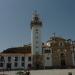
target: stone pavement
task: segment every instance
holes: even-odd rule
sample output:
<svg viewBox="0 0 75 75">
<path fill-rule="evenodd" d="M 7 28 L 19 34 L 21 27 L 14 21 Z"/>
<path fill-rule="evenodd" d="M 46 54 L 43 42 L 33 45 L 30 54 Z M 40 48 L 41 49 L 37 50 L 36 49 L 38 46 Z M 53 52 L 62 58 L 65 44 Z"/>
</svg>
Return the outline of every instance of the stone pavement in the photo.
<svg viewBox="0 0 75 75">
<path fill-rule="evenodd" d="M 72 72 L 72 75 L 75 75 L 75 69 L 54 69 L 50 70 L 32 70 L 30 71 L 31 75 L 68 75 L 69 72 Z M 5 71 L 4 74 L 9 75 L 17 75 L 15 74 L 19 71 Z M 3 75 L 3 72 L 0 72 L 0 75 Z"/>
</svg>

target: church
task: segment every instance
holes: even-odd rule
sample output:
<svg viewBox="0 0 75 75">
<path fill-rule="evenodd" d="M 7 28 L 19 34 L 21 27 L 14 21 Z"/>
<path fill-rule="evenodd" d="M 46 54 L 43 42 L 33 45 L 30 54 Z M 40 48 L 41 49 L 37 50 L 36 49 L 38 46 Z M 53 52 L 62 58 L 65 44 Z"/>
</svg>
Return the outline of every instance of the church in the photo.
<svg viewBox="0 0 75 75">
<path fill-rule="evenodd" d="M 58 68 L 75 68 L 75 41 L 70 40 L 72 39 L 67 39 L 67 40 L 61 37 L 55 36 L 55 35 L 51 37 L 50 38 L 46 43 L 42 43 L 42 28 L 43 24 L 37 12 L 36 12 L 34 13 L 33 14 L 32 19 L 30 24 L 31 30 L 31 44 L 27 45 L 25 45 L 22 47 L 9 48 L 0 53 L 0 69 L 6 69 L 4 70 L 12 69 L 10 70 L 25 69 L 47 69 L 51 68 L 49 69 Z"/>
</svg>

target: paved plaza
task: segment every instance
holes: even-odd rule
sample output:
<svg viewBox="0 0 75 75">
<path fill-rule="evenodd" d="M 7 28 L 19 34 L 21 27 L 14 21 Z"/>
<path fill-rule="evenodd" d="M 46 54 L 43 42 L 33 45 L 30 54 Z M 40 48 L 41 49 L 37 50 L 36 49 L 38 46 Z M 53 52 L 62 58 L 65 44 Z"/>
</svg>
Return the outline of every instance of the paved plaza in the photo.
<svg viewBox="0 0 75 75">
<path fill-rule="evenodd" d="M 69 75 L 70 72 L 72 72 L 72 75 L 75 75 L 75 69 L 60 69 L 62 70 L 58 69 L 54 69 L 52 70 L 32 70 L 30 71 L 31 75 Z M 15 74 L 19 71 L 6 71 L 3 73 L 4 72 L 0 72 L 0 75 L 4 75 L 2 74 L 9 75 L 17 75 Z"/>
</svg>

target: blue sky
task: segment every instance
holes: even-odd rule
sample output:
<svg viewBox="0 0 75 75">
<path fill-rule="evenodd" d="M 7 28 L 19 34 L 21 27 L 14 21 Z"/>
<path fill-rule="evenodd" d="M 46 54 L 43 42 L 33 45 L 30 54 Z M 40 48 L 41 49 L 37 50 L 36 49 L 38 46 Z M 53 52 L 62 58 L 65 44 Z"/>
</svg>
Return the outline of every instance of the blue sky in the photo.
<svg viewBox="0 0 75 75">
<path fill-rule="evenodd" d="M 67 39 L 71 38 L 69 39 L 75 40 L 75 0 L 0 0 L 0 51 L 2 51 L 3 50 L 11 47 L 22 46 L 25 44 L 27 44 L 31 43 L 31 31 L 30 24 L 32 16 L 33 11 L 37 10 L 40 15 L 41 18 L 43 23 L 42 34 L 43 32 L 42 37 L 42 41 L 46 41 L 45 42 L 49 39 L 49 36 L 50 38 L 55 31 L 56 35 L 56 36 L 60 36 L 65 38 Z"/>
</svg>

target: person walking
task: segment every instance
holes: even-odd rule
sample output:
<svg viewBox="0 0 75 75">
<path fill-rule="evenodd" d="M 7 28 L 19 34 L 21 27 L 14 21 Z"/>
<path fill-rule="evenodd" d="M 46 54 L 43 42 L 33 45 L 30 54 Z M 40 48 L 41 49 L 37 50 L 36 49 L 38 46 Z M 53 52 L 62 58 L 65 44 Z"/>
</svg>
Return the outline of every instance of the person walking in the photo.
<svg viewBox="0 0 75 75">
<path fill-rule="evenodd" d="M 28 69 L 25 74 L 26 75 L 30 75 L 30 73 L 29 69 Z"/>
</svg>

